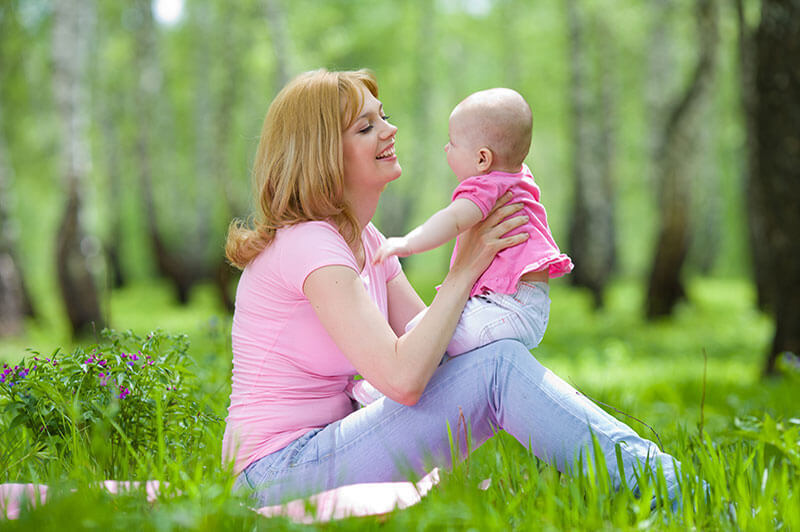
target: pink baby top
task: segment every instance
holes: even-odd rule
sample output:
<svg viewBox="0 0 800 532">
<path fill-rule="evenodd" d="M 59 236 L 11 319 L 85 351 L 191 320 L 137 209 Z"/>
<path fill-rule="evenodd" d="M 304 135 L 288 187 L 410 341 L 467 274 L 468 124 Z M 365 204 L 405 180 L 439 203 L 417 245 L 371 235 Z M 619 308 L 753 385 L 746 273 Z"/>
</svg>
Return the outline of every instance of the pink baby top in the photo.
<svg viewBox="0 0 800 532">
<path fill-rule="evenodd" d="M 223 442 L 223 460 L 234 460 L 234 472 L 238 474 L 254 461 L 282 448 L 311 429 L 322 427 L 347 415 L 355 409 L 345 391 L 357 372 L 324 329 L 303 291 L 304 281 L 311 272 L 328 265 L 342 265 L 354 269 L 360 276 L 371 298 L 388 320 L 386 284 L 402 271 L 396 256 L 378 265 L 372 265 L 373 254 L 385 239 L 371 223 L 363 230 L 362 239 L 366 255 L 365 268 L 360 270 L 352 251 L 334 226 L 326 222 L 305 222 L 279 230 L 274 241 L 245 268 L 238 284 L 232 330 L 233 370 L 231 395 Z"/>
<path fill-rule="evenodd" d="M 509 190 L 513 193 L 511 202 L 523 204 L 523 213 L 529 217 L 529 221 L 509 234 L 528 232 L 530 237 L 523 243 L 500 251 L 488 268 L 473 286 L 470 296 L 478 295 L 488 291 L 507 294 L 516 293 L 518 280 L 526 273 L 548 269 L 551 278 L 559 277 L 571 271 L 573 267 L 571 259 L 560 251 L 549 229 L 545 209 L 540 202 L 540 190 L 535 183 L 529 168 L 523 164 L 521 173 L 494 172 L 484 175 L 470 177 L 461 182 L 454 192 L 451 199 L 464 198 L 470 200 L 478 206 L 485 218 L 499 197 Z M 451 260 L 451 266 L 458 250 L 457 241 Z"/>
</svg>

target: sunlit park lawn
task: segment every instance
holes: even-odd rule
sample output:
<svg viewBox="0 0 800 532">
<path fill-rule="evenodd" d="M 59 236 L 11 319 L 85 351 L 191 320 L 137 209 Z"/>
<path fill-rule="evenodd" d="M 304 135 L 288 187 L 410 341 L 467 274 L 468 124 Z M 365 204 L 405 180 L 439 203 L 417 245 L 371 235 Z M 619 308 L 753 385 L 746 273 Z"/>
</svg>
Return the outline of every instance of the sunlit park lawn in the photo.
<svg viewBox="0 0 800 532">
<path fill-rule="evenodd" d="M 688 527 L 731 529 L 762 529 L 800 524 L 797 501 L 798 461 L 797 377 L 763 381 L 759 376 L 764 350 L 771 333 L 771 322 L 753 309 L 752 285 L 742 280 L 700 280 L 690 283 L 690 302 L 681 306 L 673 320 L 652 324 L 641 320 L 641 286 L 620 282 L 610 290 L 607 310 L 593 313 L 587 295 L 560 282 L 554 283 L 551 320 L 544 344 L 533 353 L 544 363 L 589 396 L 647 423 L 657 432 L 664 447 L 687 464 L 687 468 L 713 485 L 716 499 L 672 514 L 650 510 L 649 505 L 623 492 L 613 495 L 589 478 L 561 476 L 534 459 L 505 434 L 493 439 L 453 472 L 445 472 L 442 483 L 416 506 L 379 518 L 352 518 L 334 523 L 342 529 L 476 528 L 613 529 L 660 528 L 682 530 Z M 112 496 L 85 486 L 102 477 L 90 452 L 67 448 L 58 457 L 24 447 L 31 437 L 22 427 L 8 428 L 8 416 L 3 416 L 3 482 L 40 482 L 54 486 L 47 504 L 3 524 L 1 528 L 32 530 L 67 522 L 83 528 L 222 529 L 267 529 L 297 526 L 284 519 L 257 517 L 229 493 L 231 481 L 219 464 L 219 444 L 224 424 L 211 422 L 203 430 L 203 442 L 171 462 L 145 461 L 127 471 L 127 478 L 167 480 L 171 486 L 156 503 L 147 503 L 144 494 Z M 170 334 L 187 333 L 192 344 L 188 352 L 198 384 L 195 399 L 219 418 L 224 418 L 230 383 L 229 318 L 216 307 L 216 296 L 210 288 L 197 289 L 189 306 L 181 308 L 172 303 L 169 293 L 157 284 L 142 284 L 114 293 L 111 300 L 112 326 L 119 330 L 129 328 L 142 335 L 157 327 Z M 59 346 L 69 351 L 65 343 L 49 342 L 44 327 L 33 325 L 28 338 L 2 344 L 2 358 L 11 362 L 27 354 L 22 347 L 26 343 L 44 355 Z M 643 434 L 656 438 L 650 429 L 630 418 L 625 418 Z M 486 478 L 492 478 L 489 490 L 480 490 L 477 485 Z M 728 502 L 734 502 L 738 510 L 733 518 Z M 158 442 L 152 442 L 153 455 L 158 454 Z M 704 436 L 700 438 L 701 404 Z M 80 486 L 80 495 L 68 490 Z M 704 365 L 706 382 L 703 399 Z"/>
</svg>

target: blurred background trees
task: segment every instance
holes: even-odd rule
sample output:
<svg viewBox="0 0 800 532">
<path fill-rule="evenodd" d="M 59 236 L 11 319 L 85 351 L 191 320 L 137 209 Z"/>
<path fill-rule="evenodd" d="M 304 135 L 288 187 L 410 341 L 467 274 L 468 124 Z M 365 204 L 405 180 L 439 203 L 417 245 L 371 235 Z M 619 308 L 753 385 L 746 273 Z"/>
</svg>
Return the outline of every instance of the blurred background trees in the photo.
<svg viewBox="0 0 800 532">
<path fill-rule="evenodd" d="M 534 114 L 533 146 L 527 162 L 536 176 L 556 239 L 577 264 L 570 281 L 587 289 L 596 307 L 603 306 L 607 283 L 620 279 L 635 280 L 645 295 L 643 313 L 658 319 L 668 318 L 685 297 L 684 283 L 695 276 L 754 277 L 760 307 L 776 315 L 778 333 L 771 352 L 798 351 L 798 192 L 797 65 L 797 0 L 657 0 L 553 0 L 545 3 L 516 0 L 241 0 L 131 0 L 5 0 L 0 11 L 0 335 L 18 335 L 35 306 L 41 323 L 63 324 L 76 333 L 114 321 L 107 301 L 112 290 L 159 282 L 185 303 L 198 285 L 215 285 L 222 308 L 232 309 L 236 274 L 223 261 L 222 250 L 228 223 L 250 210 L 249 168 L 268 103 L 288 78 L 304 70 L 370 68 L 377 73 L 385 109 L 399 129 L 397 145 L 404 176 L 386 189 L 375 221 L 386 234 L 403 233 L 448 201 L 455 183 L 441 150 L 447 139 L 447 119 L 453 106 L 473 90 L 510 85 L 527 97 Z M 432 285 L 444 276 L 449 248 L 404 260 L 411 278 Z"/>
</svg>

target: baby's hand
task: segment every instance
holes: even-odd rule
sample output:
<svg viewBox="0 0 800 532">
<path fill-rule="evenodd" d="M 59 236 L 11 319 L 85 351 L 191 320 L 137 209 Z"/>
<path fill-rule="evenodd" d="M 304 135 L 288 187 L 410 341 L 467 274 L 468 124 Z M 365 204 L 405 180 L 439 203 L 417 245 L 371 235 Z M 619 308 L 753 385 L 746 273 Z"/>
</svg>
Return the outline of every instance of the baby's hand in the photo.
<svg viewBox="0 0 800 532">
<path fill-rule="evenodd" d="M 373 264 L 379 264 L 388 258 L 392 256 L 407 257 L 413 253 L 409 246 L 407 238 L 403 237 L 393 237 L 387 239 L 378 249 L 373 259 Z"/>
</svg>

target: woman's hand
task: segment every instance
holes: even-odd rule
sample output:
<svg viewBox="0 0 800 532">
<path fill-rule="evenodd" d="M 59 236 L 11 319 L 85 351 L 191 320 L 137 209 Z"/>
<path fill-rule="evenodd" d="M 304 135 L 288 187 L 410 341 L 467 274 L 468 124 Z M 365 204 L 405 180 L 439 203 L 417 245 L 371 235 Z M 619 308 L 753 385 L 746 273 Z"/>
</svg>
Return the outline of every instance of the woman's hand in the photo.
<svg viewBox="0 0 800 532">
<path fill-rule="evenodd" d="M 512 193 L 508 192 L 499 198 L 493 209 L 485 219 L 460 235 L 458 239 L 458 252 L 451 269 L 451 273 L 468 275 L 474 283 L 486 269 L 499 251 L 523 242 L 530 236 L 526 232 L 505 236 L 511 231 L 519 227 L 528 221 L 528 217 L 524 215 L 516 216 L 511 216 L 522 209 L 522 203 L 509 204 Z"/>
</svg>

